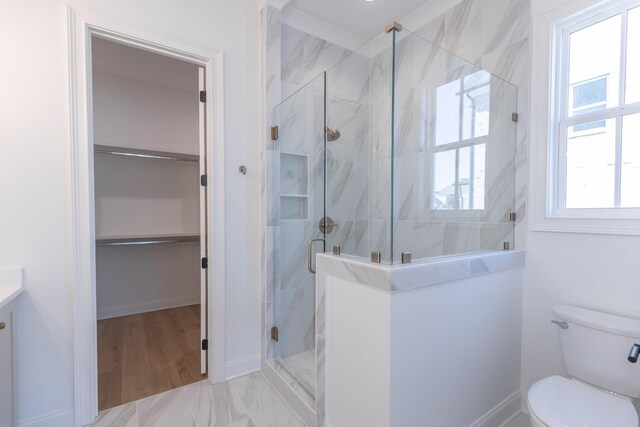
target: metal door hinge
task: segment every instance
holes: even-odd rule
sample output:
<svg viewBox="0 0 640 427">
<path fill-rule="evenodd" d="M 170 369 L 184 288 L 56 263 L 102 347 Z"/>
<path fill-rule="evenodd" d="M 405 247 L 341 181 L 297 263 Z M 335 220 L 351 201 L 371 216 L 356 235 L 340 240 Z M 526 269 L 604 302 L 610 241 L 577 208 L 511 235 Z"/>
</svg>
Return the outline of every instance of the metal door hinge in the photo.
<svg viewBox="0 0 640 427">
<path fill-rule="evenodd" d="M 516 214 L 515 212 L 511 212 L 510 214 L 509 212 L 509 221 L 514 222 L 516 221 Z"/>
<path fill-rule="evenodd" d="M 271 127 L 271 140 L 275 141 L 278 140 L 279 136 L 279 130 L 278 126 L 275 126 Z"/>
<path fill-rule="evenodd" d="M 519 118 L 519 117 L 518 113 L 514 112 L 512 114 L 512 121 L 514 122 L 518 122 Z"/>
<path fill-rule="evenodd" d="M 207 175 L 201 175 L 200 178 L 200 185 L 203 186 L 207 186 Z"/>
<path fill-rule="evenodd" d="M 279 332 L 278 327 L 274 326 L 272 327 L 271 328 L 271 340 L 278 342 L 279 338 Z"/>
<path fill-rule="evenodd" d="M 201 349 L 206 351 L 207 349 L 208 351 L 208 339 L 203 339 L 201 343 Z"/>
<path fill-rule="evenodd" d="M 200 91 L 199 96 L 200 102 L 201 102 L 205 103 L 207 100 L 207 95 L 206 91 Z"/>
<path fill-rule="evenodd" d="M 208 267 L 208 258 L 205 257 L 201 259 L 201 265 L 202 269 L 207 269 Z"/>
<path fill-rule="evenodd" d="M 507 251 L 510 250 L 510 242 L 503 242 L 503 250 Z"/>
</svg>

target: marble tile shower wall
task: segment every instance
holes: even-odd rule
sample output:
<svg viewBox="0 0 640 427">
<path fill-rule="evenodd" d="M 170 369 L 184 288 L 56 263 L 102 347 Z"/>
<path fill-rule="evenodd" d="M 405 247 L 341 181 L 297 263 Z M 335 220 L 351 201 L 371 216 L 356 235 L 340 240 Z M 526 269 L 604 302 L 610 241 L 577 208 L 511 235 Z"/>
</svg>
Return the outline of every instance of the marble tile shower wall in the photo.
<svg viewBox="0 0 640 427">
<path fill-rule="evenodd" d="M 280 273 L 275 288 L 275 298 L 279 319 L 279 356 L 284 358 L 315 348 L 315 297 L 314 276 L 307 271 L 306 244 L 309 239 L 322 236 L 317 223 L 324 214 L 324 78 L 321 74 L 274 109 L 274 122 L 279 126 L 279 136 L 273 166 L 275 173 L 274 194 L 280 201 L 277 211 L 280 236 L 276 244 L 279 248 Z"/>
<path fill-rule="evenodd" d="M 401 252 L 410 251 L 415 259 L 432 256 L 497 249 L 501 249 L 505 241 L 511 243 L 513 239 L 513 224 L 509 220 L 509 214 L 514 208 L 514 158 L 516 127 L 511 114 L 516 111 L 517 88 L 499 79 L 490 78 L 490 102 L 488 135 L 481 138 L 486 148 L 484 207 L 483 211 L 447 211 L 433 209 L 431 195 L 435 192 L 432 168 L 440 166 L 436 162 L 436 129 L 448 121 L 451 127 L 458 129 L 459 116 L 445 117 L 440 116 L 436 124 L 432 97 L 436 87 L 479 72 L 478 68 L 414 35 L 400 34 L 396 47 L 396 71 L 394 133 L 394 262 L 400 262 Z"/>
<path fill-rule="evenodd" d="M 432 153 L 427 148 L 435 127 L 424 102 L 428 82 L 440 74 L 470 72 L 463 61 L 412 37 L 399 38 L 397 46 L 395 181 L 394 215 L 395 261 L 399 261 L 401 251 L 411 250 L 416 258 L 502 247 L 504 241 L 514 242 L 522 248 L 522 225 L 525 214 L 526 138 L 529 1 L 465 0 L 416 31 L 421 36 L 472 63 L 519 86 L 517 106 L 512 105 L 517 97 L 496 80 L 492 85 L 491 144 L 499 155 L 487 164 L 486 203 L 488 211 L 482 222 L 438 217 L 430 208 Z M 287 96 L 336 62 L 343 61 L 327 73 L 327 126 L 341 130 L 342 137 L 337 141 L 327 143 L 327 212 L 340 226 L 328 237 L 328 248 L 339 243 L 344 253 L 364 257 L 372 250 L 389 251 L 390 149 L 390 48 L 370 58 L 357 54 L 351 56 L 349 51 L 283 24 L 282 29 L 282 96 Z M 514 207 L 513 193 L 518 217 L 515 238 L 512 224 L 505 220 Z M 516 133 L 509 114 L 517 109 L 522 117 Z M 516 139 L 515 151 L 507 149 Z"/>
<path fill-rule="evenodd" d="M 327 127 L 341 131 L 341 137 L 335 141 L 327 141 L 327 215 L 339 224 L 338 228 L 326 235 L 327 246 L 339 245 L 343 253 L 356 256 L 367 257 L 369 253 L 369 208 L 370 168 L 369 119 L 370 115 L 369 94 L 369 59 L 358 53 L 353 53 L 327 72 Z"/>
<path fill-rule="evenodd" d="M 517 106 L 519 121 L 517 125 L 514 161 L 509 167 L 515 170 L 515 211 L 517 215 L 514 236 L 515 245 L 519 248 L 524 248 L 526 216 L 528 128 L 528 101 L 530 33 L 530 0 L 464 0 L 447 11 L 414 31 L 435 44 L 513 84 L 518 87 Z M 444 246 L 454 247 L 451 242 L 457 240 L 461 242 L 477 239 L 481 241 L 490 235 L 496 238 L 503 233 L 487 231 L 485 227 L 501 227 L 496 222 L 479 228 L 476 232 L 471 232 L 475 239 L 469 239 L 461 228 L 455 230 Z M 497 195 L 504 192 L 504 188 L 498 185 L 486 187 Z M 496 197 L 488 193 L 487 198 Z M 500 243 L 499 238 L 493 243 Z M 496 213 L 501 211 L 497 208 Z"/>
</svg>

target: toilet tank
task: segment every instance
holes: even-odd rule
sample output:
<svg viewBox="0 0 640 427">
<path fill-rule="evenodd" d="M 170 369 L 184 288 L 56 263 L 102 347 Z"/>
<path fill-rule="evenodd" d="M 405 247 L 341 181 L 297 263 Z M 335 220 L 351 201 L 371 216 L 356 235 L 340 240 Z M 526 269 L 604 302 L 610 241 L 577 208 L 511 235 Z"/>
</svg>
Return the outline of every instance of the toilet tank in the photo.
<svg viewBox="0 0 640 427">
<path fill-rule="evenodd" d="M 610 391 L 634 398 L 640 397 L 640 360 L 636 363 L 631 363 L 628 359 L 631 350 L 635 344 L 640 344 L 640 320 L 633 319 L 568 305 L 560 305 L 553 308 L 554 313 L 558 320 L 567 322 L 568 328 L 559 328 L 564 359 L 568 373 L 573 377 Z"/>
</svg>

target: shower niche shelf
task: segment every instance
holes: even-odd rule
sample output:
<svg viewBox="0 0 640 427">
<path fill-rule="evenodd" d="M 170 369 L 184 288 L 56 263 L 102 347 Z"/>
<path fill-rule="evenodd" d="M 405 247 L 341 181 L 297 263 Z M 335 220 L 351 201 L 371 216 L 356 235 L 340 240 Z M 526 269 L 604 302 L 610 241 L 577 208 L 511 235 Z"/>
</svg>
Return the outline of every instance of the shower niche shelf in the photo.
<svg viewBox="0 0 640 427">
<path fill-rule="evenodd" d="M 280 180 L 279 184 L 280 198 L 281 220 L 308 220 L 308 180 L 309 160 L 307 155 L 281 152 L 280 155 Z"/>
</svg>

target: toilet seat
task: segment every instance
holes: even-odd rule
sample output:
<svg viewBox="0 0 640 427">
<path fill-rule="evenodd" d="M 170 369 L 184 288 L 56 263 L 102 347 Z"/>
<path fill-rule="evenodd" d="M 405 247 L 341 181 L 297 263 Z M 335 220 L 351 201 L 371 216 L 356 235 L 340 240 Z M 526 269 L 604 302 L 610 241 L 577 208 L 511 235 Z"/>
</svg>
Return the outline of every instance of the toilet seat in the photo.
<svg viewBox="0 0 640 427">
<path fill-rule="evenodd" d="M 533 417 L 548 427 L 638 427 L 638 415 L 632 403 L 614 395 L 593 388 L 574 380 L 570 380 L 560 376 L 552 376 L 539 381 L 529 388 L 528 405 Z"/>
</svg>

